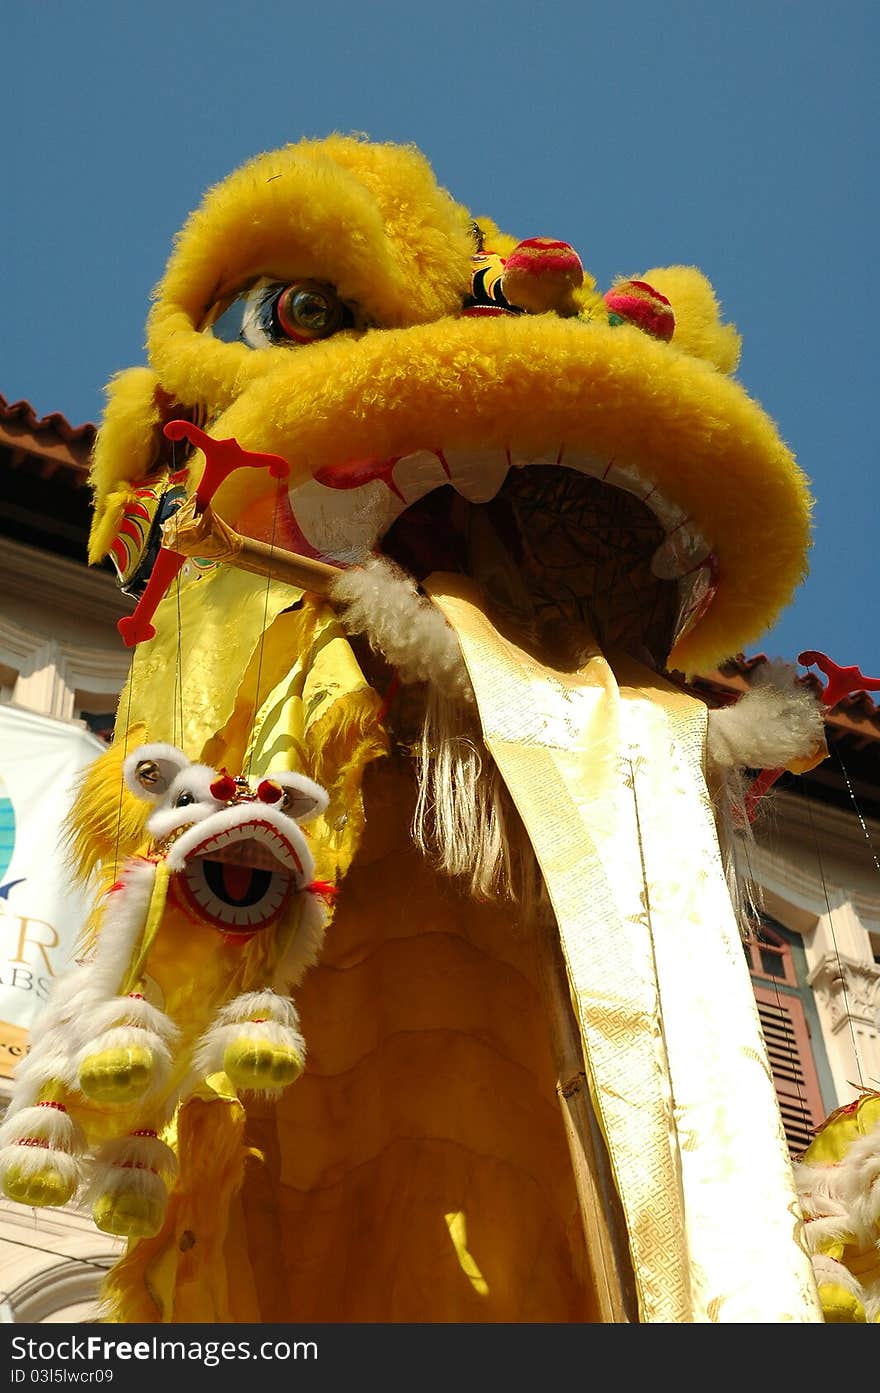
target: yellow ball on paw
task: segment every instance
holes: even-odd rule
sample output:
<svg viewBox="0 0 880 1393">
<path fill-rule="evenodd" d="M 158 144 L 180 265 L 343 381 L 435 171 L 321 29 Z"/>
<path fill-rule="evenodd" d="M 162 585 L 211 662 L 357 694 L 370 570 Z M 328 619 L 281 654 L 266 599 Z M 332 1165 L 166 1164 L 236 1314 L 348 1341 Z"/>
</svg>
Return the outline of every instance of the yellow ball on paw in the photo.
<svg viewBox="0 0 880 1393">
<path fill-rule="evenodd" d="M 229 1044 L 224 1054 L 223 1069 L 237 1088 L 251 1091 L 283 1088 L 295 1081 L 303 1071 L 304 1063 L 302 1055 L 292 1047 L 275 1045 L 267 1041 L 243 1037 Z"/>
<path fill-rule="evenodd" d="M 100 1230 L 117 1236 L 131 1238 L 153 1237 L 162 1227 L 166 1205 L 165 1198 L 132 1190 L 128 1191 L 123 1190 L 102 1195 L 94 1204 L 92 1213 L 95 1224 Z"/>
<path fill-rule="evenodd" d="M 153 1069 L 153 1058 L 150 1050 L 142 1046 L 109 1048 L 89 1056 L 83 1061 L 79 1071 L 79 1088 L 89 1098 L 98 1102 L 124 1104 L 140 1098 L 148 1088 L 151 1081 Z"/>
<path fill-rule="evenodd" d="M 28 1170 L 13 1163 L 6 1168 L 2 1177 L 2 1187 L 6 1196 L 14 1202 L 35 1207 L 60 1207 L 70 1202 L 77 1189 L 76 1177 L 58 1170 L 50 1164 L 37 1171 Z"/>
<path fill-rule="evenodd" d="M 867 1323 L 867 1318 L 864 1305 L 856 1296 L 841 1285 L 831 1282 L 824 1282 L 819 1284 L 818 1290 L 821 1306 L 826 1323 Z"/>
</svg>

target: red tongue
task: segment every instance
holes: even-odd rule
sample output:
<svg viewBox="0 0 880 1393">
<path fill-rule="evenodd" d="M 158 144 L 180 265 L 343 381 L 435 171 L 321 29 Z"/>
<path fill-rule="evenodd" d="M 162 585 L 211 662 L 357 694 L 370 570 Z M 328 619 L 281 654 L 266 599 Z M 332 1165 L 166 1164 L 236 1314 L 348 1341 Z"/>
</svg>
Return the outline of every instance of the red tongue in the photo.
<svg viewBox="0 0 880 1393">
<path fill-rule="evenodd" d="M 250 886 L 252 871 L 249 867 L 223 862 L 222 867 L 222 874 L 224 887 L 231 900 L 240 902 L 244 899 Z"/>
</svg>

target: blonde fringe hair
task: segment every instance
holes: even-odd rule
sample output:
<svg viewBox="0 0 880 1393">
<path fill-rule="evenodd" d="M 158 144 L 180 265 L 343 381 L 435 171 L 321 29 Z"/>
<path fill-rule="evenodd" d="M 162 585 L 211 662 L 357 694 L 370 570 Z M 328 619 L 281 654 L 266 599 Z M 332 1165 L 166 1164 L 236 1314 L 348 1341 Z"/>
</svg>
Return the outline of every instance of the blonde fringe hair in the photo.
<svg viewBox="0 0 880 1393">
<path fill-rule="evenodd" d="M 412 832 L 417 845 L 438 869 L 462 881 L 477 900 L 513 900 L 521 906 L 525 920 L 543 904 L 546 894 L 538 863 L 524 827 L 496 765 L 484 745 L 476 709 L 429 687 L 418 755 L 418 789 Z"/>
<path fill-rule="evenodd" d="M 459 880 L 477 901 L 514 901 L 520 908 L 523 925 L 547 916 L 550 899 L 531 843 L 499 770 L 483 742 L 476 709 L 429 686 L 419 747 L 417 797 L 412 833 L 417 846 L 439 870 Z M 717 770 L 712 796 L 724 872 L 741 937 L 748 938 L 760 913 L 760 891 L 752 875 L 753 830 L 744 806 L 745 781 L 739 769 Z"/>
</svg>

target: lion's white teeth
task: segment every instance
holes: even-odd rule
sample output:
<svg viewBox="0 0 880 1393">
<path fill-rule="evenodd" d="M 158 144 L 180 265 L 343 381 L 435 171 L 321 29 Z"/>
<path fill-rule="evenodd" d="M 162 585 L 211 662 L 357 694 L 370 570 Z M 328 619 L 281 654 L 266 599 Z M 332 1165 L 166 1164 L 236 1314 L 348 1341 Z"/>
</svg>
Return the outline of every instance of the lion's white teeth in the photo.
<svg viewBox="0 0 880 1393">
<path fill-rule="evenodd" d="M 394 465 L 393 478 L 395 486 L 403 496 L 408 507 L 435 489 L 449 483 L 450 479 L 441 457 L 437 452 L 424 450 L 403 457 Z"/>
<path fill-rule="evenodd" d="M 377 463 L 376 476 L 354 487 L 331 487 L 312 478 L 290 491 L 290 507 L 299 529 L 318 555 L 339 565 L 360 564 L 403 512 L 437 488 L 450 485 L 470 503 L 483 503 L 496 496 L 510 468 L 506 450 L 481 450 L 451 449 L 447 451 L 419 451 L 382 465 Z"/>
<path fill-rule="evenodd" d="M 598 477 L 611 486 L 626 492 L 640 500 L 648 498 L 653 492 L 653 485 L 646 480 L 636 467 L 630 464 L 622 464 L 613 460 L 607 463 L 604 469 Z"/>
<path fill-rule="evenodd" d="M 705 561 L 710 555 L 711 547 L 704 537 L 693 527 L 682 522 L 665 540 L 657 549 L 652 557 L 651 566 L 652 573 L 661 580 L 677 579 L 688 574 Z"/>
<path fill-rule="evenodd" d="M 687 524 L 687 515 L 681 507 L 667 498 L 655 489 L 653 489 L 642 497 L 645 504 L 652 511 L 668 537 L 672 536 L 677 530 Z"/>
<path fill-rule="evenodd" d="M 562 444 L 555 454 L 548 454 L 545 461 L 548 464 L 558 464 L 593 478 L 602 478 L 608 467 L 608 459 L 573 447 L 569 448 Z M 534 462 L 533 457 L 514 452 L 514 460 L 519 468 Z"/>
<path fill-rule="evenodd" d="M 314 479 L 306 481 L 290 492 L 291 510 L 300 529 L 317 553 L 330 561 L 345 565 L 360 563 L 369 553 L 377 537 L 383 534 L 407 505 L 406 501 L 395 494 L 383 480 L 377 478 L 354 488 L 330 488 Z"/>
<path fill-rule="evenodd" d="M 713 600 L 717 587 L 717 565 L 714 557 L 710 555 L 707 559 L 678 581 L 679 609 L 672 643 L 677 643 L 692 630 Z"/>
<path fill-rule="evenodd" d="M 481 449 L 448 449 L 443 455 L 449 470 L 448 480 L 462 497 L 474 504 L 484 503 L 495 497 L 505 480 L 509 467 L 507 452 L 496 448 Z"/>
<path fill-rule="evenodd" d="M 343 486 L 353 475 L 339 469 L 340 487 L 331 487 L 313 478 L 297 486 L 290 494 L 291 510 L 301 532 L 317 555 L 342 566 L 361 564 L 404 511 L 435 490 L 450 484 L 470 504 L 487 503 L 500 492 L 509 471 L 536 465 L 568 468 L 623 491 L 642 501 L 654 514 L 667 537 L 652 556 L 651 571 L 658 579 L 677 580 L 691 573 L 709 557 L 712 548 L 679 506 L 666 498 L 636 466 L 561 445 L 543 452 L 496 448 L 420 450 L 399 458 L 364 463 L 365 481 L 352 487 Z"/>
</svg>

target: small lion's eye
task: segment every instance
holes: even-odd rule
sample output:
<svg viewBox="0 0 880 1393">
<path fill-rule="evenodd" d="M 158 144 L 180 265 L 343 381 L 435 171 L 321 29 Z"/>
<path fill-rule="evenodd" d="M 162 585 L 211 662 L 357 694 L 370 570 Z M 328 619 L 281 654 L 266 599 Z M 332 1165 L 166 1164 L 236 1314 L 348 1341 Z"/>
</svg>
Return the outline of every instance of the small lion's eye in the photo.
<svg viewBox="0 0 880 1393">
<path fill-rule="evenodd" d="M 284 289 L 278 297 L 274 309 L 278 326 L 289 338 L 304 342 L 327 337 L 346 325 L 346 307 L 336 294 L 332 287 L 309 282 L 295 282 Z"/>
<path fill-rule="evenodd" d="M 183 790 L 178 795 L 174 801 L 174 807 L 184 807 L 194 803 L 196 800 L 194 795 L 187 790 Z"/>
</svg>

